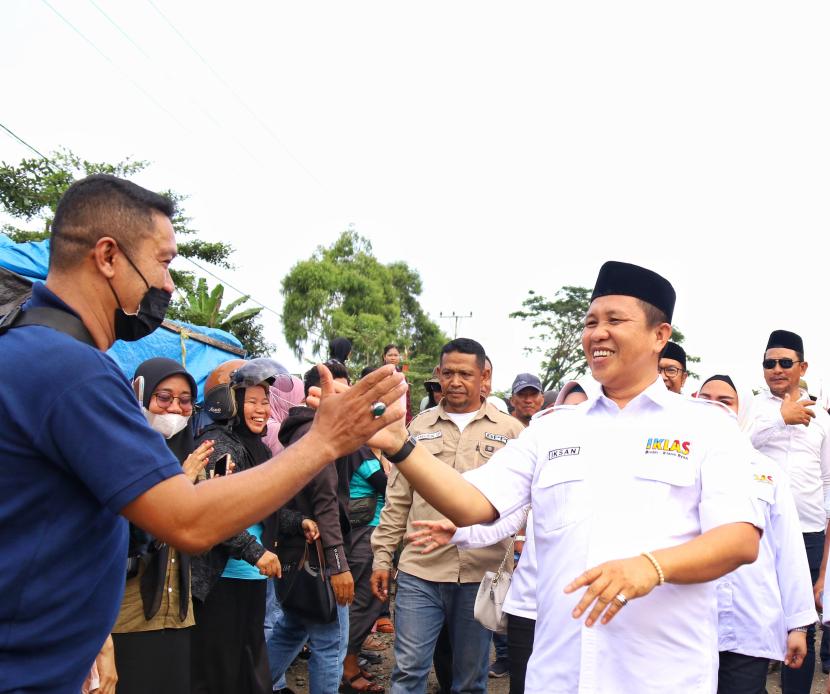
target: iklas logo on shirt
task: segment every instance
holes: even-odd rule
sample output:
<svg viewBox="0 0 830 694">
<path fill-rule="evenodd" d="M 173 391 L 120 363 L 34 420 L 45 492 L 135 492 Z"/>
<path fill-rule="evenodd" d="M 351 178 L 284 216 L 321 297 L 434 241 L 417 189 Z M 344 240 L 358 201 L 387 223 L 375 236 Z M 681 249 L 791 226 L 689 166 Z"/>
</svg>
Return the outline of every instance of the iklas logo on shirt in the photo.
<svg viewBox="0 0 830 694">
<path fill-rule="evenodd" d="M 690 454 L 690 442 L 678 439 L 653 437 L 648 439 L 646 446 L 646 454 L 659 454 L 680 457 L 685 459 Z"/>
<path fill-rule="evenodd" d="M 553 449 L 548 452 L 548 460 L 552 460 L 568 456 L 575 456 L 580 454 L 581 447 L 565 447 L 563 448 Z"/>
</svg>

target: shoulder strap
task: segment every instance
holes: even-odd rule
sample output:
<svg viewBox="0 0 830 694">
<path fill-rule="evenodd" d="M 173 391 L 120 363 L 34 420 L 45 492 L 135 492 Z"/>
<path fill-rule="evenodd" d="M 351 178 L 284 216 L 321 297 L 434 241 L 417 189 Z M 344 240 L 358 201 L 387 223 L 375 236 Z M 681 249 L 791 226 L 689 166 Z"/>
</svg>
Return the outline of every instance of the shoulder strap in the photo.
<svg viewBox="0 0 830 694">
<path fill-rule="evenodd" d="M 38 325 L 52 328 L 68 335 L 84 343 L 96 348 L 98 347 L 89 332 L 79 318 L 65 311 L 49 307 L 37 307 L 24 310 L 19 306 L 0 321 L 0 334 L 10 329 L 31 325 Z"/>
</svg>

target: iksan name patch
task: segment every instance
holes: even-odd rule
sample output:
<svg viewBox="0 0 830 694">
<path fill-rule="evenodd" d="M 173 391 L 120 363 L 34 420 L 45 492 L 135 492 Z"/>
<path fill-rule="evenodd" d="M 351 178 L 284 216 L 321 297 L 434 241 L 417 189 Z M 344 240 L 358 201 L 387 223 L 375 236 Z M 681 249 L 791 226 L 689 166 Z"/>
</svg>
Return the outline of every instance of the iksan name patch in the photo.
<svg viewBox="0 0 830 694">
<path fill-rule="evenodd" d="M 507 445 L 508 439 L 505 435 L 496 434 L 488 432 L 485 432 L 485 438 L 489 440 L 500 442 Z"/>
<path fill-rule="evenodd" d="M 580 454 L 581 447 L 566 447 L 550 450 L 548 453 L 548 459 L 553 460 L 561 457 L 570 456 L 575 456 Z"/>
<path fill-rule="evenodd" d="M 427 432 L 418 434 L 414 437 L 417 441 L 428 440 L 436 439 L 442 437 L 442 431 L 435 431 L 433 432 Z"/>
</svg>

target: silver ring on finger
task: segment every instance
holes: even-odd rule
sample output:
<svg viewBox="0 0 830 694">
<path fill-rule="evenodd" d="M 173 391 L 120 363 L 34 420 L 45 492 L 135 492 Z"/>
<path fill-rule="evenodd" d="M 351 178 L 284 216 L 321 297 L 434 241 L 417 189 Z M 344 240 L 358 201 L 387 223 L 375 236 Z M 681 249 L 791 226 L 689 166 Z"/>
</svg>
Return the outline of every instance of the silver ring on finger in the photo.
<svg viewBox="0 0 830 694">
<path fill-rule="evenodd" d="M 375 418 L 382 416 L 385 412 L 387 408 L 383 402 L 378 401 L 373 403 L 370 407 L 372 413 Z"/>
<path fill-rule="evenodd" d="M 615 597 L 615 600 L 619 601 L 620 607 L 624 607 L 628 602 L 628 600 L 622 593 L 618 593 Z"/>
</svg>

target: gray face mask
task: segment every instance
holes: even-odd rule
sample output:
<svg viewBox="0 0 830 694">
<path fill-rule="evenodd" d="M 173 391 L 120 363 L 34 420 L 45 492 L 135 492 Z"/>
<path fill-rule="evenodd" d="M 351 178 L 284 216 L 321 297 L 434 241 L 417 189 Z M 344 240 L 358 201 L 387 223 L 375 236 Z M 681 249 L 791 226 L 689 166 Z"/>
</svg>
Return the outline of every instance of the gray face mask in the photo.
<svg viewBox="0 0 830 694">
<path fill-rule="evenodd" d="M 124 256 L 135 271 L 141 278 L 147 287 L 147 291 L 142 298 L 136 313 L 132 314 L 125 312 L 119 298 L 110 281 L 110 287 L 115 297 L 119 307 L 115 310 L 114 323 L 115 338 L 124 341 L 136 341 L 154 332 L 162 323 L 165 317 L 167 309 L 172 298 L 172 294 L 162 289 L 150 285 L 128 255 L 121 249 Z"/>
</svg>

